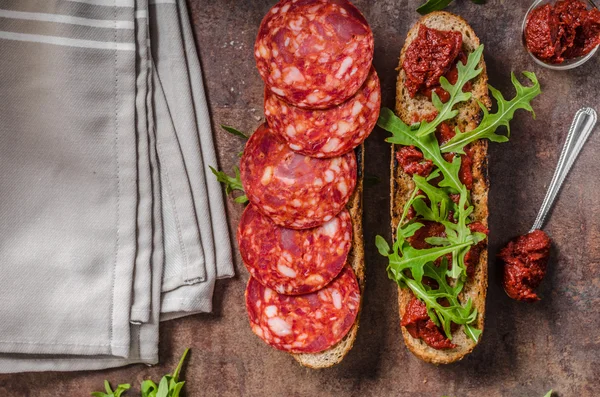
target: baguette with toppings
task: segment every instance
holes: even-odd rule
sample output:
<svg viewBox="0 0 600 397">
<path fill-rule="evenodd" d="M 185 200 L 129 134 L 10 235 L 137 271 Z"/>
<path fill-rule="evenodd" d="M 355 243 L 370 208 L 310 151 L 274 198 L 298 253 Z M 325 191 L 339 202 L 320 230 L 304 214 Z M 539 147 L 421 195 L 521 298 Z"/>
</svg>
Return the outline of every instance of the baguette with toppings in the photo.
<svg viewBox="0 0 600 397">
<path fill-rule="evenodd" d="M 498 104 L 498 113 L 490 114 L 491 101 L 488 91 L 486 66 L 483 57 L 483 47 L 475 33 L 464 19 L 446 12 L 434 12 L 420 19 L 410 31 L 401 53 L 396 95 L 396 116 L 389 110 L 383 108 L 378 124 L 394 135 L 387 141 L 392 143 L 391 180 L 391 217 L 394 243 L 391 249 L 384 238 L 378 237 L 377 244 L 380 253 L 389 258 L 388 274 L 399 284 L 399 310 L 402 333 L 408 349 L 422 360 L 436 364 L 445 364 L 459 360 L 472 351 L 480 339 L 484 326 L 487 279 L 488 190 L 487 161 L 487 139 L 497 142 L 507 141 L 507 136 L 494 133 L 499 126 L 507 126 L 516 109 L 532 110 L 529 102 L 541 91 L 533 73 L 524 72 L 534 85 L 530 87 L 522 86 L 513 75 L 513 83 L 518 93 L 513 100 L 506 101 L 498 91 L 491 89 Z"/>
</svg>

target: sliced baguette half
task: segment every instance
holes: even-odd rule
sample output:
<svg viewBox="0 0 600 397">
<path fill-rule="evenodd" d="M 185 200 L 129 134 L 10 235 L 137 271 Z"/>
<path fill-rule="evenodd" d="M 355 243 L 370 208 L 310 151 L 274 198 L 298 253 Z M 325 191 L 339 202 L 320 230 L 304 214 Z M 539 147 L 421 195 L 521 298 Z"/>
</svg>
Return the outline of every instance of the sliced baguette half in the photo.
<svg viewBox="0 0 600 397">
<path fill-rule="evenodd" d="M 407 48 L 416 37 L 420 25 L 439 30 L 449 30 L 462 32 L 463 38 L 463 50 L 468 54 L 473 52 L 481 43 L 473 30 L 463 18 L 447 12 L 433 12 L 421 18 L 410 30 L 400 56 L 399 71 L 396 90 L 396 114 L 408 125 L 425 117 L 437 111 L 431 101 L 420 93 L 411 99 L 404 85 L 406 76 L 402 66 Z M 408 349 L 416 356 L 424 361 L 436 364 L 446 364 L 460 360 L 474 349 L 476 343 L 467 337 L 461 328 L 454 332 L 452 342 L 458 346 L 454 349 L 438 350 L 431 347 L 421 340 L 412 337 L 405 328 L 401 327 L 402 333 Z M 488 210 L 487 199 L 489 185 L 487 173 L 487 141 L 481 140 L 473 143 L 473 178 L 472 201 L 474 208 L 472 220 L 481 222 L 487 227 Z M 458 116 L 449 123 L 451 127 L 458 126 L 465 132 L 473 129 L 481 122 L 482 113 L 477 101 L 490 108 L 491 104 L 487 86 L 488 78 L 483 56 L 478 67 L 483 69 L 481 74 L 473 80 L 472 97 L 469 101 L 457 105 Z M 411 177 L 398 166 L 395 157 L 397 146 L 393 144 L 391 162 L 391 225 L 394 240 L 396 229 L 401 218 L 404 206 L 415 187 Z M 479 314 L 474 327 L 483 331 L 485 314 L 485 302 L 487 287 L 487 250 L 483 250 L 474 277 L 467 282 L 459 300 L 465 303 L 470 297 Z M 401 319 L 412 296 L 409 290 L 399 288 L 399 311 Z"/>
<path fill-rule="evenodd" d="M 355 149 L 358 166 L 358 178 L 355 190 L 347 206 L 351 216 L 353 225 L 353 239 L 352 246 L 347 261 L 353 269 L 358 281 L 361 293 L 361 307 L 364 293 L 365 281 L 365 270 L 362 219 L 363 209 L 362 203 L 363 183 L 364 161 L 364 144 Z M 314 369 L 319 369 L 333 366 L 341 362 L 346 355 L 352 348 L 358 332 L 359 325 L 360 309 L 354 324 L 350 330 L 342 340 L 330 348 L 322 352 L 314 353 L 291 354 L 302 365 Z"/>
</svg>

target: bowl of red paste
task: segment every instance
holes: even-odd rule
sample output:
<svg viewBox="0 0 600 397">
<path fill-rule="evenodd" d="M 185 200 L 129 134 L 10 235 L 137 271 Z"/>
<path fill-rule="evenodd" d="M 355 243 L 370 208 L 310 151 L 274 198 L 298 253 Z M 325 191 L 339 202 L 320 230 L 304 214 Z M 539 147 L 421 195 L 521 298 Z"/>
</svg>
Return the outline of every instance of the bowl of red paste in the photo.
<svg viewBox="0 0 600 397">
<path fill-rule="evenodd" d="M 581 65 L 591 58 L 597 50 L 600 43 L 600 11 L 590 0 L 536 0 L 528 11 L 523 22 L 523 42 L 528 52 L 537 63 L 547 68 L 559 70 L 571 69 Z"/>
</svg>

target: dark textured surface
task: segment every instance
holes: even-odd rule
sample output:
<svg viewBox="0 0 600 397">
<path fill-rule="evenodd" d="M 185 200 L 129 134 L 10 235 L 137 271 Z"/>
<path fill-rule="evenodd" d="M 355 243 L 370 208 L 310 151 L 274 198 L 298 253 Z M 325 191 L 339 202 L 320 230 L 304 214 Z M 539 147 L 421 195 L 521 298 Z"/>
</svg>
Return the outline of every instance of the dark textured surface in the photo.
<svg viewBox="0 0 600 397">
<path fill-rule="evenodd" d="M 367 283 L 361 326 L 354 348 L 340 365 L 320 372 L 300 367 L 291 357 L 266 346 L 250 331 L 243 301 L 244 286 L 248 276 L 237 256 L 237 278 L 217 283 L 215 313 L 168 322 L 161 327 L 161 365 L 153 368 L 139 366 L 97 372 L 0 375 L 0 396 L 83 396 L 102 388 L 102 381 L 139 383 L 143 378 L 156 378 L 171 370 L 185 347 L 193 348 L 185 373 L 187 396 L 315 396 L 319 395 L 488 396 L 540 397 L 552 387 L 559 396 L 597 396 L 600 392 L 600 164 L 595 157 L 600 150 L 600 130 L 593 135 L 571 172 L 546 229 L 555 243 L 549 273 L 540 290 L 544 300 L 536 304 L 515 303 L 505 296 L 499 282 L 499 268 L 494 257 L 503 243 L 515 235 L 529 230 L 553 173 L 572 115 L 585 104 L 598 108 L 600 55 L 574 71 L 553 72 L 535 65 L 520 44 L 520 26 L 529 1 L 489 0 L 487 5 L 477 6 L 466 0 L 458 0 L 448 9 L 468 19 L 486 46 L 485 55 L 492 84 L 511 97 L 510 71 L 533 70 L 538 74 L 544 94 L 534 102 L 538 120 L 520 111 L 513 121 L 511 142 L 490 145 L 490 248 L 491 258 L 486 329 L 479 347 L 461 362 L 443 367 L 431 366 L 413 357 L 404 346 L 399 331 L 395 285 L 387 279 L 384 259 L 378 255 L 373 243 L 376 234 L 390 236 L 388 206 L 389 148 L 383 131 L 376 129 L 366 143 L 366 174 L 379 176 L 381 184 L 365 187 L 365 236 Z M 216 127 L 227 124 L 249 132 L 261 123 L 263 85 L 254 66 L 252 47 L 260 21 L 274 1 L 259 0 L 189 1 L 202 61 L 219 152 L 219 167 L 230 171 L 244 142 Z M 375 30 L 375 65 L 382 81 L 383 105 L 393 108 L 397 60 L 407 30 L 417 20 L 419 0 L 354 1 Z M 232 234 L 243 208 L 229 200 L 228 211 Z"/>
</svg>

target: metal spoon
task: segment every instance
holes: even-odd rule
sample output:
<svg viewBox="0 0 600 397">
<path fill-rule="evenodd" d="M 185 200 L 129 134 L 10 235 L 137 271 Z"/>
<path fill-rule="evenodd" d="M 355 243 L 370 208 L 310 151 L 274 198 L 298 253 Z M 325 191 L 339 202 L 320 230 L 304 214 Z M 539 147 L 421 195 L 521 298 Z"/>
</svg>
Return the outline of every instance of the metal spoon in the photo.
<svg viewBox="0 0 600 397">
<path fill-rule="evenodd" d="M 578 110 L 574 118 L 561 153 L 555 172 L 535 221 L 530 231 L 541 229 L 564 181 L 581 150 L 597 122 L 597 115 L 594 109 L 586 107 Z"/>
</svg>

